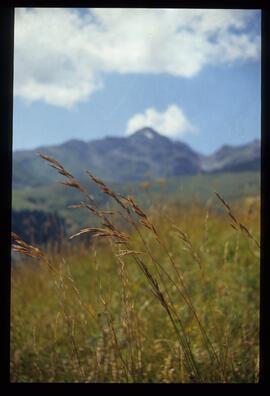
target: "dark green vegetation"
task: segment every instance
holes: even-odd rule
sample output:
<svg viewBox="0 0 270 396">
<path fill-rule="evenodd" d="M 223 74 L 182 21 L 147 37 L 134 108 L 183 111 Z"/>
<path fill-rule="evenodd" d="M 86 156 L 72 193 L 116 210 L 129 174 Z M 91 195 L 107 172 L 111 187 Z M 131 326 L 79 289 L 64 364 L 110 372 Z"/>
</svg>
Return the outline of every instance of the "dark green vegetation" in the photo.
<svg viewBox="0 0 270 396">
<path fill-rule="evenodd" d="M 56 212 L 48 212 L 37 210 L 22 210 L 18 211 L 13 211 L 12 216 L 12 231 L 21 236 L 25 241 L 29 243 L 46 244 L 52 242 L 56 243 L 60 243 L 62 239 L 67 232 L 68 226 L 64 218 L 60 217 Z"/>
<path fill-rule="evenodd" d="M 106 205 L 106 212 L 90 203 L 84 194 L 70 198 L 73 202 L 86 202 L 88 206 L 72 210 L 84 213 L 84 221 L 88 228 L 77 233 L 78 241 L 84 234 L 93 236 L 88 244 L 71 245 L 67 242 L 63 248 L 56 253 L 50 250 L 45 254 L 16 240 L 17 251 L 29 253 L 32 258 L 22 259 L 21 264 L 12 269 L 11 382 L 223 382 L 258 382 L 259 312 L 259 267 L 260 251 L 259 244 L 260 206 L 258 191 L 259 177 L 254 174 L 245 174 L 238 184 L 226 175 L 195 176 L 196 188 L 186 178 L 178 187 L 175 181 L 160 181 L 151 189 L 147 181 L 140 186 L 142 193 L 137 198 L 145 202 L 145 210 L 124 191 L 119 194 L 99 180 L 90 175 Z M 69 188 L 62 186 L 62 197 L 81 188 L 72 175 L 64 172 Z M 223 186 L 236 200 L 230 205 L 212 193 L 212 188 L 217 189 Z M 201 201 L 194 195 L 194 191 L 201 191 Z M 170 191 L 178 191 L 169 201 Z M 180 199 L 180 191 L 187 199 Z M 127 190 L 134 185 L 124 185 Z"/>
</svg>

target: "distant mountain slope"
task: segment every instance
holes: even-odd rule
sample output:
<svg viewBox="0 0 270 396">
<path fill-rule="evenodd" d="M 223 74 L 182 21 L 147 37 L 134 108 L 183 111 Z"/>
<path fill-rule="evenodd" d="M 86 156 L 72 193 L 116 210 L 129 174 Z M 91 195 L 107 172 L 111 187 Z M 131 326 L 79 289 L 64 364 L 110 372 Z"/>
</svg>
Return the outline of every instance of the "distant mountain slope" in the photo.
<svg viewBox="0 0 270 396">
<path fill-rule="evenodd" d="M 228 171 L 232 172 L 243 171 L 254 171 L 260 170 L 260 156 L 261 144 L 259 140 L 255 140 L 252 142 L 244 145 L 238 146 L 233 146 L 225 145 L 221 147 L 218 151 L 211 155 L 206 157 L 202 157 L 201 166 L 202 170 L 206 172 L 221 172 Z"/>
<path fill-rule="evenodd" d="M 260 142 L 256 141 L 246 145 L 237 147 L 224 146 L 211 156 L 203 156 L 195 152 L 187 145 L 178 141 L 173 141 L 161 135 L 150 128 L 144 128 L 127 137 L 107 137 L 103 139 L 87 142 L 72 140 L 57 146 L 41 147 L 36 150 L 15 151 L 13 155 L 13 188 L 42 186 L 58 180 L 60 176 L 43 161 L 36 153 L 37 150 L 55 158 L 77 177 L 81 177 L 84 170 L 88 169 L 104 180 L 121 182 L 126 181 L 136 181 L 143 180 L 147 177 L 156 178 L 172 178 L 187 175 L 193 175 L 201 172 L 232 171 L 243 171 L 258 170 L 260 166 Z"/>
</svg>

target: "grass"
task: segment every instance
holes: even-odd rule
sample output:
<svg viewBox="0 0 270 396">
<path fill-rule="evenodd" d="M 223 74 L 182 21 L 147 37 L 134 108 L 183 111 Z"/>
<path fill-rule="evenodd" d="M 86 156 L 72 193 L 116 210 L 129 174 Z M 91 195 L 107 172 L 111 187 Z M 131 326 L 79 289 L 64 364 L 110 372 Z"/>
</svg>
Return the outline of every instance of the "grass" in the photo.
<svg viewBox="0 0 270 396">
<path fill-rule="evenodd" d="M 170 180 L 152 180 L 141 182 L 110 183 L 114 191 L 117 191 L 124 195 L 131 195 L 135 197 L 139 205 L 145 208 L 151 207 L 155 201 L 170 203 L 176 201 L 186 204 L 195 199 L 200 204 L 204 203 L 208 200 L 214 199 L 214 191 L 218 191 L 228 202 L 233 202 L 244 198 L 248 196 L 257 196 L 260 189 L 260 172 L 239 172 L 237 173 L 207 174 L 202 174 L 191 176 L 187 176 Z M 58 214 L 72 224 L 71 233 L 78 224 L 81 226 L 87 226 L 88 218 L 85 218 L 85 211 L 70 211 L 67 206 L 81 199 L 78 189 L 63 188 L 59 183 L 53 183 L 44 186 L 32 187 L 27 187 L 13 190 L 12 206 L 14 210 L 18 211 L 23 210 L 38 210 L 46 212 L 52 212 L 57 211 Z M 82 178 L 82 183 L 88 185 L 97 202 L 103 207 L 111 207 L 112 203 L 109 201 L 109 197 L 101 193 L 94 184 L 85 178 Z"/>
<path fill-rule="evenodd" d="M 80 238 L 84 233 L 92 236 L 91 243 L 71 246 L 67 243 L 61 252 L 44 254 L 41 250 L 30 246 L 14 234 L 14 250 L 30 257 L 12 269 L 12 339 L 11 372 L 12 382 L 180 382 L 258 382 L 259 306 L 259 204 L 254 198 L 231 208 L 218 193 L 216 198 L 224 212 L 195 203 L 187 205 L 159 203 L 158 207 L 150 207 L 146 214 L 132 197 L 116 193 L 103 182 L 88 172 L 88 176 L 113 203 L 111 211 L 101 210 L 82 185 L 54 159 L 44 156 L 45 160 L 63 176 L 65 185 L 81 192 L 84 199 L 74 210 L 87 210 L 100 222 L 99 226 L 89 226 L 77 231 L 71 238 Z"/>
</svg>

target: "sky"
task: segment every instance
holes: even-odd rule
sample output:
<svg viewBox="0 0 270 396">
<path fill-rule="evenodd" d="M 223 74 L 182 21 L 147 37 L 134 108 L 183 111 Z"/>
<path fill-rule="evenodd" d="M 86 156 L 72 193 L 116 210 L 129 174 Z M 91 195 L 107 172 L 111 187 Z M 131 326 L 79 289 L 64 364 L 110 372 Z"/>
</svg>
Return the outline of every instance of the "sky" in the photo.
<svg viewBox="0 0 270 396">
<path fill-rule="evenodd" d="M 210 154 L 224 144 L 239 145 L 260 138 L 260 78 L 260 16 L 260 10 L 139 9 L 97 9 L 17 8 L 15 14 L 14 97 L 13 138 L 13 150 L 32 149 L 40 146 L 60 144 L 73 138 L 88 141 L 109 136 L 128 136 L 137 130 L 147 126 L 172 139 L 183 141 L 200 153 Z"/>
</svg>

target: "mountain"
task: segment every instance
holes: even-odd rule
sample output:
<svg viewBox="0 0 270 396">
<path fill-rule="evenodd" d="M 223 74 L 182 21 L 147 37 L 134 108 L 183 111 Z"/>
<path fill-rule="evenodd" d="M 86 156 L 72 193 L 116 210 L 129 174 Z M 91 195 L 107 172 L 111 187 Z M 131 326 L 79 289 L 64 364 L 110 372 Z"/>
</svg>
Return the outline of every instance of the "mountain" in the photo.
<svg viewBox="0 0 270 396">
<path fill-rule="evenodd" d="M 123 182 L 144 180 L 148 177 L 157 178 L 173 178 L 185 175 L 193 175 L 201 172 L 206 173 L 225 171 L 230 172 L 256 170 L 260 169 L 260 144 L 258 140 L 246 145 L 237 147 L 225 146 L 210 156 L 204 156 L 194 151 L 187 145 L 178 141 L 173 141 L 150 128 L 144 128 L 127 137 L 108 137 L 98 140 L 87 142 L 72 140 L 57 146 L 41 147 L 36 150 L 15 151 L 13 155 L 13 188 L 32 187 L 45 185 L 60 179 L 59 175 L 45 163 L 35 152 L 39 151 L 55 158 L 75 176 L 81 178 L 84 170 L 88 169 L 103 180 Z"/>
<path fill-rule="evenodd" d="M 240 146 L 236 146 L 224 145 L 217 151 L 213 154 L 209 156 L 201 157 L 201 169 L 205 172 L 227 172 L 250 171 L 255 171 L 260 170 L 260 158 L 261 144 L 259 140 L 254 140 L 253 142 Z"/>
</svg>

